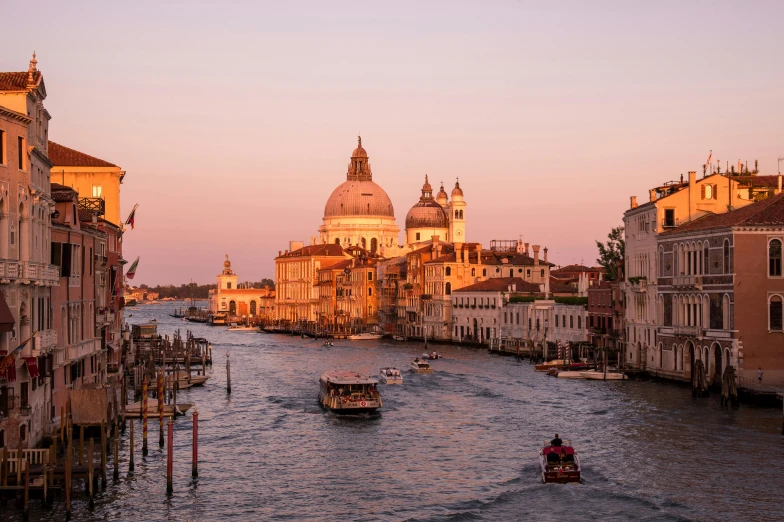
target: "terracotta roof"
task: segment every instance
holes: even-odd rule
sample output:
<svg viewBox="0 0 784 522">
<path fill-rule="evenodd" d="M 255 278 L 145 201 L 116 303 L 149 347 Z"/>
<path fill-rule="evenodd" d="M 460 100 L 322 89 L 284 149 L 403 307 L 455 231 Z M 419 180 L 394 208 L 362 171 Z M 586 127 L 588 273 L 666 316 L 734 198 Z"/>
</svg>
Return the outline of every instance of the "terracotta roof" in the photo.
<svg viewBox="0 0 784 522">
<path fill-rule="evenodd" d="M 760 201 L 739 209 L 719 214 L 711 214 L 681 225 L 675 229 L 664 232 L 659 236 L 671 236 L 689 232 L 737 226 L 784 226 L 784 193 L 782 193 Z"/>
<path fill-rule="evenodd" d="M 515 292 L 519 293 L 524 292 L 538 293 L 541 290 L 538 284 L 527 282 L 520 278 L 515 277 L 509 278 L 493 278 L 458 289 L 453 291 L 453 293 L 460 292 L 493 291 L 491 292 L 508 291 L 509 285 L 515 285 Z"/>
<path fill-rule="evenodd" d="M 72 188 L 56 183 L 51 183 L 50 188 L 52 197 L 55 202 L 68 202 L 73 200 L 78 197 L 78 193 Z"/>
<path fill-rule="evenodd" d="M 583 265 L 571 264 L 552 271 L 550 273 L 554 275 L 571 273 L 578 272 L 602 272 L 605 270 L 600 267 L 588 267 Z"/>
<path fill-rule="evenodd" d="M 755 187 L 776 188 L 778 187 L 778 175 L 755 175 L 751 176 L 732 176 L 732 180 L 737 182 L 744 186 L 751 185 Z"/>
<path fill-rule="evenodd" d="M 341 256 L 344 254 L 343 250 L 339 245 L 333 244 L 322 244 L 320 245 L 314 245 L 306 246 L 300 249 L 278 256 L 278 258 L 282 258 L 298 256 Z"/>
<path fill-rule="evenodd" d="M 491 265 L 529 266 L 533 266 L 535 263 L 534 258 L 529 255 L 515 252 L 511 252 L 501 253 L 490 250 L 483 250 L 482 255 L 484 264 Z M 540 259 L 539 264 L 543 266 L 554 266 L 554 264 Z M 507 263 L 503 263 L 503 259 L 507 259 Z"/>
<path fill-rule="evenodd" d="M 28 72 L 0 72 L 0 91 L 20 91 L 27 89 Z M 41 77 L 41 71 L 34 71 L 34 80 L 37 84 Z"/>
<path fill-rule="evenodd" d="M 48 156 L 53 165 L 58 166 L 98 167 L 117 167 L 117 165 L 83 153 L 56 143 L 50 140 L 48 143 Z"/>
</svg>

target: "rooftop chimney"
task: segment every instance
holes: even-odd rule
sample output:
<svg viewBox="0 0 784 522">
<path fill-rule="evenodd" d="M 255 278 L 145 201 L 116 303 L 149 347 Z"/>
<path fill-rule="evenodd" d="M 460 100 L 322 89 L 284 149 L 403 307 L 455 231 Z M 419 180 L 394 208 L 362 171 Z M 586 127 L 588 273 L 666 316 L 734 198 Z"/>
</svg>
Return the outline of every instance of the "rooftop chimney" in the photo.
<svg viewBox="0 0 784 522">
<path fill-rule="evenodd" d="M 476 246 L 477 260 L 477 264 L 481 264 L 482 263 L 481 256 L 482 251 L 482 247 L 481 243 L 478 243 Z"/>
<path fill-rule="evenodd" d="M 696 183 L 696 171 L 689 171 L 688 173 L 688 177 L 689 185 L 693 187 Z"/>
<path fill-rule="evenodd" d="M 436 235 L 435 235 L 433 236 L 432 237 L 433 246 L 435 253 L 435 257 L 440 257 L 441 249 L 442 248 L 440 242 L 440 236 Z"/>
<path fill-rule="evenodd" d="M 630 199 L 630 208 L 632 209 L 637 208 L 638 205 L 637 204 L 636 196 L 631 196 Z"/>
<path fill-rule="evenodd" d="M 540 245 L 532 245 L 532 247 L 534 255 L 534 265 L 539 265 L 539 255 Z"/>
<path fill-rule="evenodd" d="M 529 243 L 525 242 L 527 243 L 524 243 L 524 247 L 525 247 L 524 253 L 525 255 L 529 255 Z"/>
<path fill-rule="evenodd" d="M 778 174 L 778 179 L 776 195 L 782 192 L 782 174 Z"/>
<path fill-rule="evenodd" d="M 656 190 L 654 189 L 650 189 L 649 192 L 649 201 L 653 202 L 654 201 L 656 200 Z"/>
<path fill-rule="evenodd" d="M 543 260 L 546 264 L 548 261 L 548 249 L 546 246 L 543 250 Z"/>
</svg>

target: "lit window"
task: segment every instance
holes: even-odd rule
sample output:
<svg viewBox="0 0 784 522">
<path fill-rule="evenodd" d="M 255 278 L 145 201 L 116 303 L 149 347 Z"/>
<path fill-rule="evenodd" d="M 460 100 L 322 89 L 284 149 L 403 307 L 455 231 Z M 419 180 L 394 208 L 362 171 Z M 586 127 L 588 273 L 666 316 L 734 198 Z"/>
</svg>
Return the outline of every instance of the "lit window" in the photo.
<svg viewBox="0 0 784 522">
<path fill-rule="evenodd" d="M 98 185 L 93 185 L 92 188 L 92 197 L 95 198 L 102 198 L 102 186 Z"/>
</svg>

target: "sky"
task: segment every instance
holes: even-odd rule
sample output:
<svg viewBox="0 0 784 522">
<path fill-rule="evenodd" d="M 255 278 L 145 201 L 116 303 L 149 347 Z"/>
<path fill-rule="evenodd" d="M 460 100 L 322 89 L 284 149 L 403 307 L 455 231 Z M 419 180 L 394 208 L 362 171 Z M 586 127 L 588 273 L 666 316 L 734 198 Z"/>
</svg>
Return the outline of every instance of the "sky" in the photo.
<svg viewBox="0 0 784 522">
<path fill-rule="evenodd" d="M 646 202 L 648 188 L 701 169 L 710 152 L 724 164 L 759 160 L 761 174 L 775 174 L 784 151 L 784 2 L 532 2 L 523 1 L 459 2 L 202 2 L 198 1 L 68 2 L 42 0 L 33 4 L 16 2 L 5 6 L 0 71 L 25 71 L 34 49 L 46 84 L 51 140 L 119 165 L 127 172 L 122 189 L 123 216 L 137 203 L 136 228 L 124 235 L 124 258 L 141 258 L 135 284 L 213 283 L 227 253 L 242 281 L 274 276 L 274 257 L 293 240 L 308 241 L 322 223 L 325 202 L 344 177 L 359 132 L 370 158 L 374 179 L 391 197 L 402 236 L 406 211 L 418 201 L 424 175 L 451 188 L 458 177 L 467 203 L 467 239 L 488 246 L 491 239 L 518 239 L 548 247 L 550 261 L 560 264 L 596 262 L 595 242 L 621 223 L 632 194 Z"/>
</svg>

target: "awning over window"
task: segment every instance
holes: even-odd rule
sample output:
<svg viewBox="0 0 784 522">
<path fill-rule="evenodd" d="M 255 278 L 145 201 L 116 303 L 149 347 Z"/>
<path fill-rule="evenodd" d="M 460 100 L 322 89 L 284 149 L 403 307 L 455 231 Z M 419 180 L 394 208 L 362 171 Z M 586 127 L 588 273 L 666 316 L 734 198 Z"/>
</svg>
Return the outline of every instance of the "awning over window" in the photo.
<svg viewBox="0 0 784 522">
<path fill-rule="evenodd" d="M 15 325 L 15 321 L 13 316 L 5 300 L 5 296 L 0 293 L 0 332 L 9 332 L 13 330 Z"/>
</svg>

